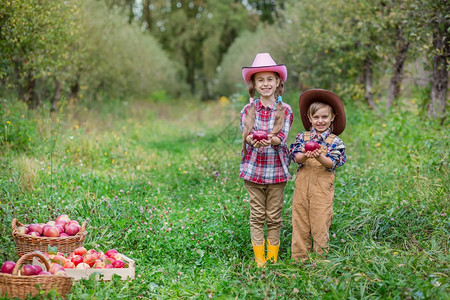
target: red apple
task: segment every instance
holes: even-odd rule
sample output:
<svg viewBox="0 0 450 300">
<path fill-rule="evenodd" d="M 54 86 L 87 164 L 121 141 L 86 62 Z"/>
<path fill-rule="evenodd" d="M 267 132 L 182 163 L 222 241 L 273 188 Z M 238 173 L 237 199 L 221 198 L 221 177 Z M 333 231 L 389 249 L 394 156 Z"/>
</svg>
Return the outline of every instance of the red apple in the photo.
<svg viewBox="0 0 450 300">
<path fill-rule="evenodd" d="M 75 265 L 79 265 L 78 264 L 83 262 L 83 257 L 80 255 L 75 255 L 71 258 L 71 263 L 72 261 Z"/>
<path fill-rule="evenodd" d="M 75 235 L 80 231 L 81 227 L 81 226 L 74 224 L 70 224 L 69 222 L 69 226 L 68 224 L 65 229 L 65 234 L 66 232 L 69 236 L 73 236 Z"/>
<path fill-rule="evenodd" d="M 39 237 L 40 236 L 42 235 L 38 232 L 34 231 L 30 231 L 29 233 L 28 231 L 28 235 L 35 236 Z"/>
<path fill-rule="evenodd" d="M 104 268 L 107 269 L 113 268 L 115 267 L 111 264 L 106 264 Z"/>
<path fill-rule="evenodd" d="M 69 269 L 67 268 L 71 269 L 75 268 L 76 265 L 71 261 L 66 261 L 66 262 L 63 267 L 66 269 Z"/>
<path fill-rule="evenodd" d="M 64 214 L 63 214 L 59 216 L 58 216 L 55 221 L 55 223 L 59 223 L 61 221 L 65 221 L 65 223 L 69 223 L 71 221 L 68 215 Z"/>
<path fill-rule="evenodd" d="M 55 222 L 55 225 L 59 225 L 63 227 L 63 229 L 65 228 L 68 223 L 69 222 L 67 222 L 64 220 L 60 220 L 57 222 Z"/>
<path fill-rule="evenodd" d="M 63 234 L 64 232 L 64 225 L 63 227 L 60 223 L 53 226 L 56 227 L 61 235 L 62 232 Z"/>
<path fill-rule="evenodd" d="M 101 269 L 105 267 L 105 263 L 102 260 L 98 259 L 95 261 L 94 268 L 99 269 Z"/>
<path fill-rule="evenodd" d="M 47 237 L 57 237 L 61 234 L 60 233 L 57 227 L 48 225 L 45 225 L 50 227 L 46 227 L 43 231 L 43 235 Z"/>
<path fill-rule="evenodd" d="M 55 221 L 49 221 L 45 224 L 53 226 L 55 225 Z"/>
<path fill-rule="evenodd" d="M 320 149 L 320 145 L 317 142 L 313 141 L 308 141 L 305 145 L 305 150 L 306 152 L 311 151 L 313 151 L 317 149 Z"/>
<path fill-rule="evenodd" d="M 38 275 L 51 275 L 53 274 L 47 271 L 42 271 L 37 274 Z"/>
<path fill-rule="evenodd" d="M 36 269 L 36 274 L 38 274 L 43 271 L 42 267 L 39 265 L 34 265 L 35 271 Z"/>
<path fill-rule="evenodd" d="M 67 261 L 65 257 L 62 255 L 58 254 L 54 256 L 51 260 L 53 262 L 63 266 L 66 262 Z"/>
<path fill-rule="evenodd" d="M 63 270 L 64 272 L 64 267 L 61 265 L 56 263 L 52 263 L 50 268 L 49 272 L 53 274 L 59 270 Z"/>
<path fill-rule="evenodd" d="M 38 224 L 30 224 L 28 227 L 29 232 L 38 232 L 40 236 L 41 234 L 42 236 L 42 226 L 41 226 Z"/>
<path fill-rule="evenodd" d="M 123 255 L 119 253 L 114 253 L 116 254 L 112 254 L 110 258 L 114 259 L 115 260 L 121 260 L 123 259 Z"/>
<path fill-rule="evenodd" d="M 61 233 L 60 233 L 59 237 L 69 237 L 69 235 L 67 233 L 63 232 Z"/>
<path fill-rule="evenodd" d="M 93 266 L 95 262 L 96 258 L 91 254 L 85 254 L 84 259 L 83 257 L 83 262 L 89 265 L 89 266 Z"/>
<path fill-rule="evenodd" d="M 87 252 L 86 248 L 82 247 L 78 247 L 80 248 L 76 248 L 73 252 L 75 255 L 79 255 L 82 256 L 87 253 Z"/>
<path fill-rule="evenodd" d="M 21 275 L 28 276 L 37 275 L 36 270 L 33 265 L 31 265 L 27 264 L 29 265 L 24 265 L 22 268 Z"/>
<path fill-rule="evenodd" d="M 42 235 L 45 235 L 43 234 L 46 229 L 52 227 L 52 225 L 46 224 L 43 226 L 42 227 Z"/>
<path fill-rule="evenodd" d="M 70 220 L 67 225 L 73 224 L 80 225 L 78 221 L 74 220 Z"/>
<path fill-rule="evenodd" d="M 15 266 L 15 262 L 11 261 L 6 261 L 2 266 L 0 272 L 3 273 L 11 274 Z"/>
<path fill-rule="evenodd" d="M 123 261 L 119 260 L 115 260 L 112 264 L 113 267 L 116 268 L 124 268 L 125 265 Z"/>
<path fill-rule="evenodd" d="M 119 252 L 115 249 L 111 249 L 107 251 L 106 251 L 105 255 L 109 257 L 110 257 L 114 254 L 116 254 Z"/>
<path fill-rule="evenodd" d="M 268 140 L 268 134 L 264 131 L 255 131 L 251 134 L 253 135 L 253 139 L 258 140 L 256 141 Z"/>
<path fill-rule="evenodd" d="M 29 231 L 27 227 L 23 226 L 19 226 L 18 228 L 17 226 L 17 232 L 23 234 L 27 234 Z"/>
<path fill-rule="evenodd" d="M 83 262 L 84 263 L 79 263 L 76 267 L 76 269 L 90 269 L 90 266 L 87 264 Z"/>
</svg>

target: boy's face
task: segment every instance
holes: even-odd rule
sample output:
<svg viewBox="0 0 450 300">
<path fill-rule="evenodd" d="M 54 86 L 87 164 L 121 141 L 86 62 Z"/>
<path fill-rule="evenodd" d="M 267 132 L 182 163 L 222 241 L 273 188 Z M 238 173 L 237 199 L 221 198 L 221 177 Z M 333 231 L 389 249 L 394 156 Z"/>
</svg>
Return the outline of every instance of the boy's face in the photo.
<svg viewBox="0 0 450 300">
<path fill-rule="evenodd" d="M 319 135 L 325 131 L 331 126 L 331 122 L 334 120 L 334 116 L 331 111 L 328 107 L 323 107 L 316 111 L 313 115 L 309 115 L 308 117 L 313 127 Z"/>
<path fill-rule="evenodd" d="M 262 98 L 270 98 L 274 96 L 276 89 L 279 86 L 280 82 L 280 78 L 279 80 L 275 73 L 271 72 L 259 72 L 254 75 L 255 90 L 259 93 Z"/>
</svg>

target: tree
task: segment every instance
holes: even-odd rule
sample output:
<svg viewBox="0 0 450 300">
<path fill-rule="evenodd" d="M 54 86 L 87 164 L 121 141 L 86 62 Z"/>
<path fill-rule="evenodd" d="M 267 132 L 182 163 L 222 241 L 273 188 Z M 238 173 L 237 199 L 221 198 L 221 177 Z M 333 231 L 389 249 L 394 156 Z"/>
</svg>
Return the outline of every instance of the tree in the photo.
<svg viewBox="0 0 450 300">
<path fill-rule="evenodd" d="M 30 0 L 17 0 L 13 1 L 2 1 L 0 5 L 0 60 L 2 64 L 2 71 L 0 75 L 7 87 L 17 89 L 19 98 L 26 102 L 29 108 L 36 108 L 40 103 L 40 96 L 38 92 L 38 80 L 44 81 L 48 78 L 57 77 L 59 81 L 64 69 L 70 64 L 70 47 L 73 42 L 75 34 L 74 25 L 74 16 L 77 10 L 77 1 L 56 1 L 45 0 L 37 2 Z"/>
</svg>

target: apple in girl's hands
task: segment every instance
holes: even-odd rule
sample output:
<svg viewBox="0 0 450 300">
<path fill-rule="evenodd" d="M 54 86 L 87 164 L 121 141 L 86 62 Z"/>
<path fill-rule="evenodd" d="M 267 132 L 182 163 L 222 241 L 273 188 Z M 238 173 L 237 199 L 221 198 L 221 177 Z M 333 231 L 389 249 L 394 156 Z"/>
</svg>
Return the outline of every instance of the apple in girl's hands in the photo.
<svg viewBox="0 0 450 300">
<path fill-rule="evenodd" d="M 263 131 L 254 131 L 252 134 L 252 138 L 256 140 L 257 141 L 268 140 L 268 136 L 267 132 Z"/>
</svg>

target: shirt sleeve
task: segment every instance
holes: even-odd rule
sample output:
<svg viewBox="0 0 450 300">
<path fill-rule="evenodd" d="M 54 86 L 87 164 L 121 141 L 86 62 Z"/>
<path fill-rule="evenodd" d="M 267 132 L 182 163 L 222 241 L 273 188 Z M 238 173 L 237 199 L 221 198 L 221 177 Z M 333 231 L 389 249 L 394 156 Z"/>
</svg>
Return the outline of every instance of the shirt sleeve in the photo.
<svg viewBox="0 0 450 300">
<path fill-rule="evenodd" d="M 295 157 L 297 153 L 302 152 L 303 152 L 304 144 L 304 132 L 302 132 L 298 134 L 294 142 L 290 146 L 290 157 L 292 161 L 296 162 L 296 161 Z"/>
<path fill-rule="evenodd" d="M 345 146 L 343 142 L 340 138 L 336 136 L 332 144 L 329 148 L 328 152 L 326 156 L 330 158 L 333 161 L 333 165 L 332 170 L 336 169 L 338 167 L 342 166 L 346 161 Z"/>
</svg>

